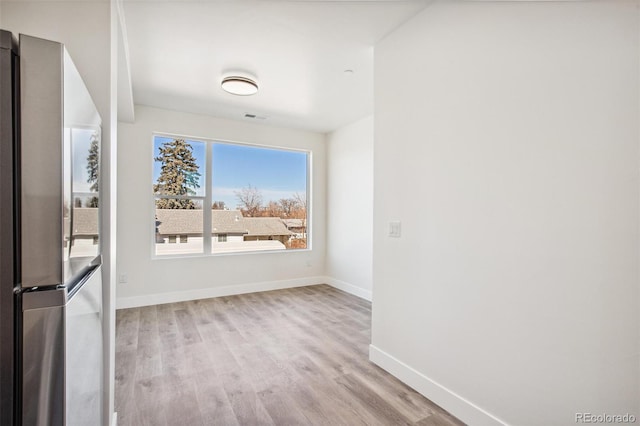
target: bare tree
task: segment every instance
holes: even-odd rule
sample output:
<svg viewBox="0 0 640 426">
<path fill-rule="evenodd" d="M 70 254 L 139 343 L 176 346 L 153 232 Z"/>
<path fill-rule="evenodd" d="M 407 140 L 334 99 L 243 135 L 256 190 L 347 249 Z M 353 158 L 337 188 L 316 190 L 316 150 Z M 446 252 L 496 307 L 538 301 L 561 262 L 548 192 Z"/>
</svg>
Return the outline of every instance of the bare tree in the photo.
<svg viewBox="0 0 640 426">
<path fill-rule="evenodd" d="M 282 217 L 283 213 L 280 204 L 273 201 L 269 201 L 269 202 L 264 210 L 264 213 L 265 217 Z"/>
<path fill-rule="evenodd" d="M 307 215 L 307 200 L 306 193 L 301 194 L 297 192 L 293 195 L 293 199 L 297 205 L 297 212 L 300 217 L 298 218 L 302 218 L 305 219 Z"/>
<path fill-rule="evenodd" d="M 298 208 L 295 213 L 295 217 L 302 220 L 302 226 L 304 230 L 303 234 L 306 242 L 307 232 L 306 233 L 307 222 L 307 200 L 306 193 L 299 194 L 301 193 L 296 192 L 293 197 L 298 206 Z"/>
<path fill-rule="evenodd" d="M 278 203 L 283 216 L 287 218 L 293 218 L 296 210 L 300 208 L 300 204 L 298 200 L 294 198 L 289 198 L 285 199 L 279 199 Z"/>
<path fill-rule="evenodd" d="M 246 187 L 244 187 L 238 191 L 234 191 L 234 195 L 235 194 L 240 204 L 242 212 L 244 216 L 253 217 L 259 217 L 262 209 L 262 204 L 263 200 L 261 192 L 255 187 L 249 185 Z"/>
</svg>

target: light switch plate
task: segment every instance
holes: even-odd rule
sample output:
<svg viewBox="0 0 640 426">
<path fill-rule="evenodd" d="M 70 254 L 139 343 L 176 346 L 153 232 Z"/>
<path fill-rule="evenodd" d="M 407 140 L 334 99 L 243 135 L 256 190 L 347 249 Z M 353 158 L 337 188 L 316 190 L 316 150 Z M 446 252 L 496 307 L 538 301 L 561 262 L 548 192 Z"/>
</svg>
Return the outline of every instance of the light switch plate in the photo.
<svg viewBox="0 0 640 426">
<path fill-rule="evenodd" d="M 388 232 L 389 237 L 393 237 L 398 238 L 401 236 L 401 222 L 397 221 L 393 221 L 389 222 L 389 234 Z"/>
</svg>

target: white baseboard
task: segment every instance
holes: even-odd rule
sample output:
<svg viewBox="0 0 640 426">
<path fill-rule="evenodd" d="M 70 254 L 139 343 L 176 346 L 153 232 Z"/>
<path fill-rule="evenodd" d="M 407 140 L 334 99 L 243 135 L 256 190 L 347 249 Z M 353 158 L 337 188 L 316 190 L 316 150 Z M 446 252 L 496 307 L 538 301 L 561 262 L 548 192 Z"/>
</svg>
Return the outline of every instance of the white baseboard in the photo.
<svg viewBox="0 0 640 426">
<path fill-rule="evenodd" d="M 418 392 L 467 424 L 474 425 L 490 426 L 497 425 L 507 425 L 507 423 L 494 416 L 447 388 L 443 386 L 404 363 L 371 344 L 369 356 L 371 361 L 385 370 Z"/>
<path fill-rule="evenodd" d="M 330 277 L 325 277 L 325 283 L 331 285 L 331 286 L 351 294 L 366 300 L 368 301 L 372 301 L 372 291 L 361 288 L 349 283 Z"/>
<path fill-rule="evenodd" d="M 122 309 L 178 302 L 249 293 L 282 289 L 321 284 L 326 283 L 326 277 L 319 276 L 294 279 L 253 283 L 233 285 L 218 287 L 153 294 L 141 296 L 127 297 L 117 298 L 116 305 L 116 309 Z"/>
</svg>

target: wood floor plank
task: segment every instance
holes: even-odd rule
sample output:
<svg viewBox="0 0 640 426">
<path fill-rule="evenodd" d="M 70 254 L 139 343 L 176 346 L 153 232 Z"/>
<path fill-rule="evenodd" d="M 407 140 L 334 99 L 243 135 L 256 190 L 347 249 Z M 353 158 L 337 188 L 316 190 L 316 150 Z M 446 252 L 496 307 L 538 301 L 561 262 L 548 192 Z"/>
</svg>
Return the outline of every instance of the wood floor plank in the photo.
<svg viewBox="0 0 640 426">
<path fill-rule="evenodd" d="M 236 371 L 241 368 L 237 361 L 229 349 L 224 341 L 217 341 L 213 342 L 205 342 L 209 356 L 212 361 L 212 369 L 219 375 Z"/>
<path fill-rule="evenodd" d="M 326 398 L 322 398 L 325 402 L 324 405 L 321 401 L 322 395 L 318 389 L 314 389 L 305 383 L 295 383 L 287 393 L 300 411 L 312 425 L 344 425 L 349 424 L 345 418 L 340 415 L 340 410 L 335 404 L 331 404 Z M 364 422 L 352 422 L 351 425 L 360 424 L 364 424 Z"/>
<path fill-rule="evenodd" d="M 154 347 L 157 347 L 159 335 L 158 326 L 157 311 L 156 306 L 148 306 L 146 307 L 139 308 L 139 325 L 137 331 L 137 347 L 139 348 L 150 345 Z"/>
<path fill-rule="evenodd" d="M 386 426 L 386 424 L 364 405 L 349 391 L 338 383 L 335 379 L 328 380 L 312 378 L 308 380 L 309 385 L 313 390 L 316 398 L 325 410 L 334 413 L 333 416 L 344 419 L 343 425 L 355 425 Z"/>
<path fill-rule="evenodd" d="M 336 380 L 337 383 L 344 387 L 361 403 L 380 420 L 385 424 L 400 425 L 411 425 L 412 423 L 408 419 L 374 391 L 352 375 L 348 374 L 338 377 Z"/>
<path fill-rule="evenodd" d="M 168 408 L 165 408 L 165 417 L 168 425 L 178 425 L 201 426 L 205 424 L 198 402 L 197 389 L 194 378 L 195 376 L 182 377 L 180 376 L 168 375 L 163 377 L 165 384 L 165 394 L 164 399 L 165 403 Z"/>
<path fill-rule="evenodd" d="M 228 332 L 237 331 L 235 327 L 229 318 L 229 314 L 231 311 L 227 305 L 222 298 L 213 298 L 208 305 L 209 312 L 213 316 L 213 320 L 219 330 Z"/>
<path fill-rule="evenodd" d="M 136 351 L 136 367 L 135 380 L 147 379 L 162 374 L 162 357 L 159 342 L 154 345 L 148 344 L 141 347 Z"/>
<path fill-rule="evenodd" d="M 448 413 L 437 412 L 415 423 L 416 426 L 456 426 L 460 424 L 459 421 Z"/>
<path fill-rule="evenodd" d="M 157 311 L 156 306 L 140 307 L 140 312 L 137 342 L 137 350 L 136 363 L 137 367 L 135 377 L 136 380 L 146 379 L 162 374 L 161 352 L 161 348 L 159 335 Z"/>
<path fill-rule="evenodd" d="M 434 407 L 432 403 L 426 399 L 416 391 L 408 387 L 390 374 L 378 367 L 372 364 L 367 364 L 359 363 L 351 365 L 352 370 L 356 372 L 355 375 L 365 384 L 376 391 L 384 399 L 395 408 L 403 413 L 406 417 L 415 422 L 434 413 Z"/>
<path fill-rule="evenodd" d="M 193 314 L 187 309 L 179 309 L 174 311 L 182 345 L 189 345 L 202 342 L 202 338 L 195 323 Z"/>
<path fill-rule="evenodd" d="M 371 306 L 369 302 L 326 285 L 313 286 L 121 310 L 116 313 L 116 408 L 121 426 L 163 425 L 388 425 L 455 426 L 463 424 L 385 371 L 368 361 L 370 337 Z"/>
<path fill-rule="evenodd" d="M 122 313 L 118 319 L 116 329 L 116 351 L 125 351 L 137 348 L 138 342 L 138 333 L 140 313 L 140 309 L 127 309 L 122 311 Z"/>
<path fill-rule="evenodd" d="M 223 386 L 239 424 L 244 425 L 273 425 L 275 424 L 262 403 L 251 383 L 244 375 L 241 371 L 221 375 Z"/>
<path fill-rule="evenodd" d="M 178 337 L 178 329 L 174 313 L 172 308 L 172 304 L 164 304 L 160 305 L 157 305 L 156 308 L 158 323 L 159 340 L 162 350 L 169 349 L 174 349 L 179 346 Z"/>
<path fill-rule="evenodd" d="M 202 300 L 199 300 L 188 306 L 188 308 L 192 314 L 198 331 L 204 343 L 205 342 L 218 342 L 222 340 L 221 333 L 222 333 L 217 325 L 214 317 L 212 314 L 213 305 L 211 302 L 212 299 L 206 299 Z"/>
<path fill-rule="evenodd" d="M 309 419 L 302 413 L 286 391 L 275 391 L 271 389 L 264 389 L 257 393 L 259 398 L 271 418 L 276 425 L 310 425 Z"/>
<path fill-rule="evenodd" d="M 190 372 L 187 365 L 183 361 L 185 357 L 185 349 L 177 345 L 168 347 L 162 349 L 161 354 L 162 375 L 166 375 L 187 376 Z"/>
<path fill-rule="evenodd" d="M 115 386 L 117 390 L 115 397 L 115 404 L 122 412 L 121 424 L 126 425 L 130 418 L 135 408 L 134 399 L 134 393 L 135 379 L 137 367 L 136 363 L 137 359 L 137 354 L 135 350 L 122 350 L 116 351 L 115 372 Z"/>
<path fill-rule="evenodd" d="M 195 376 L 198 402 L 203 419 L 206 425 L 213 425 L 230 426 L 239 425 L 232 407 L 220 379 L 214 370 L 206 370 Z"/>
<path fill-rule="evenodd" d="M 315 411 L 322 413 L 327 413 L 328 420 L 317 424 L 328 424 L 359 425 L 376 424 L 376 419 L 368 413 L 364 413 L 360 412 L 360 406 L 351 401 L 349 395 L 345 395 L 344 389 L 340 387 L 332 380 L 328 380 L 321 367 L 317 365 L 310 359 L 304 356 L 300 356 L 294 363 L 300 367 L 299 373 L 305 378 L 304 382 L 297 383 L 293 388 L 296 395 L 300 398 L 299 403 L 303 410 L 312 405 Z M 305 392 L 305 386 L 312 391 L 311 395 Z M 308 401 L 311 397 L 313 402 Z"/>
<path fill-rule="evenodd" d="M 137 425 L 166 425 L 165 409 L 167 408 L 167 397 L 166 384 L 163 376 L 155 376 L 150 378 L 140 380 L 136 382 L 133 398 L 134 406 L 134 411 L 129 417 L 130 421 L 128 424 L 132 426 Z M 118 411 L 118 425 L 127 425 L 120 416 L 120 411 Z"/>
</svg>

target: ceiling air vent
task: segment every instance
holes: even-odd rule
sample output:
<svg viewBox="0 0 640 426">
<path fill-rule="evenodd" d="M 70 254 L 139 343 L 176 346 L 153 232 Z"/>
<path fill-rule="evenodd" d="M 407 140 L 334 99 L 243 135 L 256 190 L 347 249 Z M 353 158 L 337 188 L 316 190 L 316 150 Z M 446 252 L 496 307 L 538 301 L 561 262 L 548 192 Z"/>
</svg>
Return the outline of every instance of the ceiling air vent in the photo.
<svg viewBox="0 0 640 426">
<path fill-rule="evenodd" d="M 250 113 L 245 113 L 244 117 L 247 118 L 255 119 L 260 120 L 265 120 L 269 117 L 265 116 L 262 116 Z"/>
</svg>

